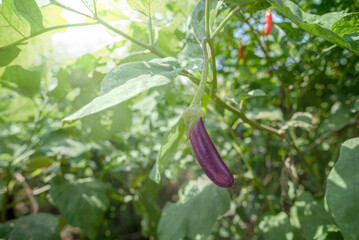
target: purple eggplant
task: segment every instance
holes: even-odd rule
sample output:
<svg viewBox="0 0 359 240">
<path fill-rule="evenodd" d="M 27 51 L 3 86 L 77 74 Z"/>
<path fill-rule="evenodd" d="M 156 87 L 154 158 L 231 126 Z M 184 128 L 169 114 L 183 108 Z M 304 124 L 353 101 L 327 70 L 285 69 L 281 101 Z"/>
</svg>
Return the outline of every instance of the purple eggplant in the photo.
<svg viewBox="0 0 359 240">
<path fill-rule="evenodd" d="M 209 136 L 204 125 L 202 118 L 201 117 L 191 131 L 189 137 L 193 150 L 198 160 L 204 171 L 211 180 L 218 186 L 227 188 L 233 186 L 234 182 L 233 175 L 225 164 L 215 146 Z"/>
</svg>

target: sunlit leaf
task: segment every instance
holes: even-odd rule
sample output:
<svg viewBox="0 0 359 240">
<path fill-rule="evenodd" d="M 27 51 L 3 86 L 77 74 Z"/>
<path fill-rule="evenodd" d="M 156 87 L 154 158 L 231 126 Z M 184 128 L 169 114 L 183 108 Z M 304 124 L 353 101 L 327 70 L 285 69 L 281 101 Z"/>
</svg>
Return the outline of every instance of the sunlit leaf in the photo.
<svg viewBox="0 0 359 240">
<path fill-rule="evenodd" d="M 348 15 L 348 13 L 342 12 L 333 12 L 322 15 L 317 15 L 304 12 L 298 5 L 289 0 L 268 0 L 272 5 L 276 7 L 279 12 L 296 24 L 301 28 L 314 35 L 325 39 L 328 41 L 351 51 L 358 55 L 359 55 L 359 49 L 356 42 L 357 35 L 351 36 L 354 37 L 349 40 L 342 37 L 338 34 L 344 34 L 341 30 L 339 31 L 335 24 L 337 21 Z M 355 26 L 345 30 L 345 34 L 356 32 L 359 28 Z M 340 21 L 337 26 L 339 26 L 347 21 L 353 21 L 353 16 L 349 19 Z"/>
<path fill-rule="evenodd" d="M 330 210 L 335 220 L 342 232 L 345 239 L 354 240 L 359 238 L 359 232 L 356 230 L 359 223 L 359 214 L 358 216 L 359 208 L 358 202 L 359 196 L 359 177 L 358 173 L 359 169 L 359 138 L 354 138 L 344 142 L 340 150 L 339 158 L 330 173 L 327 179 L 327 186 L 325 196 Z"/>
<path fill-rule="evenodd" d="M 36 0 L 14 0 L 14 2 L 17 12 L 29 22 L 31 27 L 31 34 L 40 31 L 44 28 L 43 23 L 43 18 L 40 10 L 35 1 Z"/>
<path fill-rule="evenodd" d="M 70 121 L 82 118 L 89 115 L 96 113 L 125 101 L 151 88 L 168 84 L 183 70 L 174 58 L 165 58 L 163 59 L 157 59 L 147 62 L 134 62 L 121 65 L 113 69 L 107 74 L 102 83 L 101 88 L 100 96 L 94 99 L 89 103 L 73 114 L 65 118 L 64 121 Z"/>
</svg>

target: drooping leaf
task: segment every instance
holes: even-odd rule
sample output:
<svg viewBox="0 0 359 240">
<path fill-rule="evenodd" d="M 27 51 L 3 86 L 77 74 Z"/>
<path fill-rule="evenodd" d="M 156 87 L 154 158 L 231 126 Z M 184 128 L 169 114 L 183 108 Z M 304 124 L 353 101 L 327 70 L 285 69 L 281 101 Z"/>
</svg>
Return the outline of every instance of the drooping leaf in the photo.
<svg viewBox="0 0 359 240">
<path fill-rule="evenodd" d="M 173 240 L 182 239 L 185 237 L 189 237 L 191 239 L 205 239 L 211 233 L 213 226 L 217 219 L 229 209 L 230 201 L 229 195 L 226 189 L 218 187 L 201 178 L 195 181 L 191 181 L 179 190 L 179 200 L 175 203 L 167 202 L 162 212 L 162 215 L 158 225 L 157 231 L 160 239 L 169 239 Z"/>
<path fill-rule="evenodd" d="M 317 15 L 304 12 L 298 5 L 289 0 L 268 0 L 272 5 L 276 7 L 279 12 L 296 24 L 301 28 L 306 31 L 314 35 L 322 38 L 339 46 L 349 50 L 358 55 L 359 55 L 358 40 L 356 34 L 358 30 L 358 25 L 354 25 L 353 27 L 349 27 L 344 31 L 340 30 L 339 26 L 346 22 L 350 23 L 357 18 L 354 13 L 350 18 L 343 18 L 350 14 L 343 12 L 333 12 L 322 15 Z M 350 35 L 349 39 L 342 36 L 340 36 L 344 34 Z M 337 25 L 335 24 L 337 21 L 341 21 Z"/>
<path fill-rule="evenodd" d="M 182 70 L 176 59 L 168 57 L 170 58 L 157 59 L 147 62 L 135 62 L 123 64 L 113 69 L 107 74 L 102 83 L 100 95 L 76 112 L 64 119 L 64 121 L 70 121 L 82 118 L 89 115 L 96 113 L 116 105 L 129 99 L 151 88 L 163 85 L 169 84 Z"/>
<path fill-rule="evenodd" d="M 359 233 L 356 228 L 359 224 L 359 214 L 358 216 L 359 208 L 358 202 L 359 196 L 359 177 L 358 173 L 359 169 L 359 138 L 354 138 L 344 142 L 340 150 L 339 158 L 330 173 L 327 179 L 327 186 L 325 196 L 327 203 L 336 222 L 343 233 L 344 239 L 350 240 L 359 239 Z"/>
<path fill-rule="evenodd" d="M 109 205 L 109 201 L 106 194 L 106 185 L 99 181 L 94 179 L 82 179 L 70 182 L 60 177 L 55 177 L 51 183 L 51 188 L 49 192 L 49 197 L 51 201 L 59 210 L 61 214 L 71 225 L 78 226 L 85 232 L 85 234 L 92 238 L 96 236 L 97 228 L 100 224 L 105 211 Z"/>
<path fill-rule="evenodd" d="M 14 0 L 14 4 L 18 13 L 23 17 L 30 23 L 31 29 L 31 34 L 35 33 L 42 30 L 44 28 L 43 23 L 43 18 L 40 10 L 35 1 L 36 0 Z"/>
<path fill-rule="evenodd" d="M 185 129 L 184 122 L 180 117 L 178 121 L 167 133 L 166 133 L 162 141 L 162 145 L 155 164 L 150 174 L 150 178 L 156 182 L 157 183 L 159 183 L 161 179 L 161 174 L 163 171 L 165 166 L 170 162 L 176 151 L 182 137 Z"/>
<path fill-rule="evenodd" d="M 28 239 L 41 239 L 56 240 L 60 238 L 58 224 L 58 218 L 53 215 L 49 214 L 39 213 L 40 214 L 35 214 L 21 217 L 15 220 L 12 220 L 2 224 L 0 224 L 0 238 L 3 239 L 19 240 Z"/>
</svg>

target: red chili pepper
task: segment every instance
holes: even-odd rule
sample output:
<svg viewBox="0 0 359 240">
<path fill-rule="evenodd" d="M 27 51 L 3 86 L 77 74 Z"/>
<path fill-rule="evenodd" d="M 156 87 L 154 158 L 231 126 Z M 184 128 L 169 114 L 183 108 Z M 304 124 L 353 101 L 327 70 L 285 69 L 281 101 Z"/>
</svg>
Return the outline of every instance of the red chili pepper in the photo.
<svg viewBox="0 0 359 240">
<path fill-rule="evenodd" d="M 245 60 L 244 59 L 244 50 L 242 45 L 241 42 L 238 42 L 238 53 L 239 59 Z"/>
<path fill-rule="evenodd" d="M 270 9 L 267 9 L 265 15 L 265 28 L 264 32 L 266 36 L 267 35 L 270 33 L 272 26 L 272 14 Z"/>
<path fill-rule="evenodd" d="M 208 134 L 205 128 L 202 118 L 201 117 L 191 131 L 189 138 L 194 152 L 198 160 L 204 171 L 211 180 L 218 186 L 227 188 L 233 186 L 234 182 L 233 175 L 225 164 L 213 143 Z"/>
</svg>

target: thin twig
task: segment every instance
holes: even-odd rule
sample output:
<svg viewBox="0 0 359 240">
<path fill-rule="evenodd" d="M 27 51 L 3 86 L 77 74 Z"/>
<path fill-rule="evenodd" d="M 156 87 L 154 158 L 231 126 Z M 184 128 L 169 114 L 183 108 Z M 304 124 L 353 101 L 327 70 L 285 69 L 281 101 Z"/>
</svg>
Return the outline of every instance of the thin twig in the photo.
<svg viewBox="0 0 359 240">
<path fill-rule="evenodd" d="M 25 190 L 26 193 L 30 201 L 31 207 L 31 212 L 32 214 L 36 214 L 37 213 L 39 209 L 39 205 L 36 199 L 33 195 L 33 193 L 30 187 L 26 181 L 24 177 L 21 173 L 16 172 L 14 175 L 14 176 L 21 184 Z"/>
</svg>

